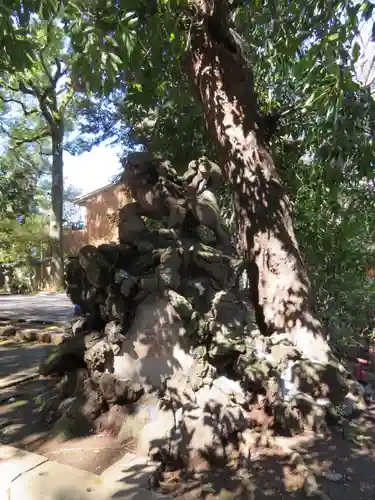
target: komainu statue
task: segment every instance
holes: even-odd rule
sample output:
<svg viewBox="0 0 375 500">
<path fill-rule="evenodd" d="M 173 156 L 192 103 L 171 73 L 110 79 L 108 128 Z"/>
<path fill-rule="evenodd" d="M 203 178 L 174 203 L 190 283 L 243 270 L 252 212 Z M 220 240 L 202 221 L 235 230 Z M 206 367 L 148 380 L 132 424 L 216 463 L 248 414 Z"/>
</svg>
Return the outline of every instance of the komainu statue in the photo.
<svg viewBox="0 0 375 500">
<path fill-rule="evenodd" d="M 200 158 L 189 163 L 188 170 L 183 176 L 179 176 L 169 161 L 164 160 L 148 153 L 141 152 L 130 154 L 123 163 L 124 169 L 122 180 L 131 192 L 134 202 L 123 207 L 119 212 L 119 221 L 121 240 L 130 242 L 147 230 L 143 217 L 147 217 L 156 220 L 166 220 L 170 229 L 177 229 L 183 232 L 186 237 L 190 231 L 192 237 L 197 236 L 199 226 L 204 226 L 214 233 L 217 244 L 227 248 L 231 247 L 230 235 L 221 218 L 216 194 L 221 182 L 221 175 L 220 168 L 214 163 L 204 157 Z"/>
</svg>

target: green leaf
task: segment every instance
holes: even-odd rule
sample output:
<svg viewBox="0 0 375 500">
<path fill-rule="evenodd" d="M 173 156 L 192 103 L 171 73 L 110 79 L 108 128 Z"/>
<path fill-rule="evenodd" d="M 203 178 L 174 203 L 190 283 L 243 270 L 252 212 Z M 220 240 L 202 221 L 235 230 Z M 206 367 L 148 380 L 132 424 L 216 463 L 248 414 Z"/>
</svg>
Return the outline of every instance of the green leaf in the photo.
<svg viewBox="0 0 375 500">
<path fill-rule="evenodd" d="M 340 34 L 338 33 L 333 33 L 327 36 L 327 40 L 332 41 L 338 40 L 340 36 Z"/>
<path fill-rule="evenodd" d="M 130 57 L 134 49 L 135 45 L 135 35 L 130 31 L 124 30 L 122 34 L 122 39 L 128 57 Z"/>
<path fill-rule="evenodd" d="M 373 9 L 374 11 L 374 6 L 370 1 L 366 0 L 364 3 L 363 14 L 364 19 L 367 21 L 372 17 Z"/>
<path fill-rule="evenodd" d="M 317 98 L 317 93 L 315 90 L 306 101 L 304 105 L 305 108 L 307 108 L 311 106 L 316 100 L 319 96 Z"/>
<path fill-rule="evenodd" d="M 354 62 L 357 62 L 359 58 L 360 54 L 360 46 L 358 42 L 355 42 L 352 49 L 352 57 Z"/>
<path fill-rule="evenodd" d="M 115 53 L 111 52 L 110 54 L 109 52 L 109 56 L 112 60 L 114 62 L 117 64 L 121 65 L 123 62 L 121 58 Z"/>
</svg>

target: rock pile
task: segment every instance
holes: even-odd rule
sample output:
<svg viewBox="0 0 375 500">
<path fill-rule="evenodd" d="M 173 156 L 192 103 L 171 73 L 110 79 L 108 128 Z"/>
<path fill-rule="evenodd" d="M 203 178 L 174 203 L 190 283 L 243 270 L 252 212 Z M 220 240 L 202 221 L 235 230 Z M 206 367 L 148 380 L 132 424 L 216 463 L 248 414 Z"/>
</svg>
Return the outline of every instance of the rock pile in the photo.
<svg viewBox="0 0 375 500">
<path fill-rule="evenodd" d="M 307 427 L 324 432 L 328 401 L 341 400 L 348 389 L 344 381 L 338 380 L 333 393 L 328 393 L 330 367 L 320 367 L 302 356 L 286 335 L 276 334 L 265 338 L 257 329 L 252 309 L 237 286 L 240 264 L 220 216 L 214 193 L 218 172 L 214 165 L 204 159 L 193 163 L 184 177 L 179 177 L 166 162 L 135 157 L 125 168 L 125 179 L 136 201 L 120 210 L 118 217 L 120 244 L 84 247 L 67 268 L 67 292 L 73 302 L 81 307 L 84 315 L 72 325 L 70 336 L 41 364 L 40 373 L 45 376 L 54 373 L 63 375 L 60 401 L 54 401 L 56 416 L 66 421 L 80 419 L 82 424 L 116 433 L 123 441 L 135 439 L 140 451 L 156 457 L 178 459 L 196 469 L 226 459 L 229 445 L 249 443 L 249 429 L 264 431 L 271 428 L 290 433 L 300 432 Z M 149 228 L 141 216 L 166 221 L 168 227 L 155 230 Z"/>
</svg>

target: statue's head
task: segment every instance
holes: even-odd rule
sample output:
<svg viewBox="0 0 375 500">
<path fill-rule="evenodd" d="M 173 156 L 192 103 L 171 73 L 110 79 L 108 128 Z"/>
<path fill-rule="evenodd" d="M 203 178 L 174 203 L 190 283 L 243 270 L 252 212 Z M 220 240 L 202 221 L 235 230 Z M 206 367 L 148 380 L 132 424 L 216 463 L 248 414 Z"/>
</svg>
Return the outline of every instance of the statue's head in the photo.
<svg viewBox="0 0 375 500">
<path fill-rule="evenodd" d="M 149 184 L 153 185 L 156 183 L 158 176 L 158 165 L 160 161 L 156 156 L 148 152 L 132 152 L 122 159 L 122 165 L 124 169 L 122 181 L 132 189 L 134 189 L 142 185 Z"/>
<path fill-rule="evenodd" d="M 155 160 L 155 158 L 153 154 L 149 152 L 132 152 L 122 158 L 122 165 L 124 168 L 130 166 L 134 167 L 146 164 L 151 163 Z"/>
</svg>

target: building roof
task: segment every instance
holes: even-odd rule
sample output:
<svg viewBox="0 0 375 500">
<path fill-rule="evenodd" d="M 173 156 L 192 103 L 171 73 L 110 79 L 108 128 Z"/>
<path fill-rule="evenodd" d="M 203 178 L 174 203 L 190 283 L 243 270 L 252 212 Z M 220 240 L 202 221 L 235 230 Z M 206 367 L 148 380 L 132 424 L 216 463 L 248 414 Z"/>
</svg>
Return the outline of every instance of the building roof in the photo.
<svg viewBox="0 0 375 500">
<path fill-rule="evenodd" d="M 93 197 L 98 195 L 104 192 L 110 188 L 112 188 L 120 184 L 119 182 L 113 182 L 86 194 L 81 196 L 74 200 L 72 202 L 78 205 L 83 205 L 87 201 Z"/>
</svg>

